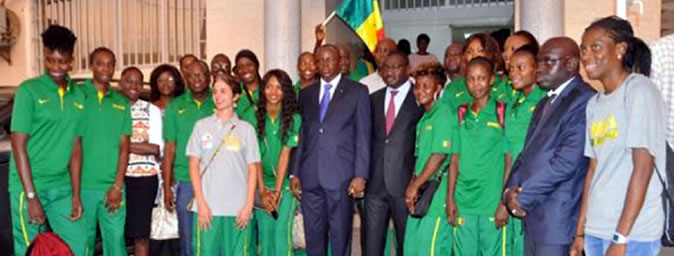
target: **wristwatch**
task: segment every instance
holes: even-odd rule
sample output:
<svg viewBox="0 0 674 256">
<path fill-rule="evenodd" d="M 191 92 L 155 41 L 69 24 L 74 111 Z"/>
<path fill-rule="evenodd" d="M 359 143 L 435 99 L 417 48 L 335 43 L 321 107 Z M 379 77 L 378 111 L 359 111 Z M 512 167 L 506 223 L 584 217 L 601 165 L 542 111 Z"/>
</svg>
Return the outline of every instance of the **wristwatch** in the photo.
<svg viewBox="0 0 674 256">
<path fill-rule="evenodd" d="M 30 199 L 34 199 L 36 195 L 35 192 L 27 192 L 26 195 L 27 198 Z"/>
<path fill-rule="evenodd" d="M 613 234 L 611 241 L 612 243 L 617 244 L 627 244 L 628 242 L 628 238 L 625 236 L 621 234 L 617 231 Z"/>
</svg>

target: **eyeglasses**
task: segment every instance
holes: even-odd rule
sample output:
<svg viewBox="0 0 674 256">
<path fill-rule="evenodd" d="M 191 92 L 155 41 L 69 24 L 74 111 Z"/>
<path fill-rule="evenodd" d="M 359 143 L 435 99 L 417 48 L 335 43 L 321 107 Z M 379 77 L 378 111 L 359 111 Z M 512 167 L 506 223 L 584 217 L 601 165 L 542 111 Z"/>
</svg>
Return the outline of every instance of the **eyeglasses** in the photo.
<svg viewBox="0 0 674 256">
<path fill-rule="evenodd" d="M 538 60 L 537 59 L 537 64 L 540 65 L 552 66 L 558 63 L 562 60 L 564 60 L 569 58 L 572 56 L 562 56 L 564 57 L 556 58 L 545 58 Z"/>
</svg>

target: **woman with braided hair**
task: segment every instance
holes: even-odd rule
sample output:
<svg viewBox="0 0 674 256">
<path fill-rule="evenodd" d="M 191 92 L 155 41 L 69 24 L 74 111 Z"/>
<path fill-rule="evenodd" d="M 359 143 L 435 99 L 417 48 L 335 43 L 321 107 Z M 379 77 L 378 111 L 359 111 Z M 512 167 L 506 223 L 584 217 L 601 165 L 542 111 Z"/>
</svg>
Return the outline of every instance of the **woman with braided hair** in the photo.
<svg viewBox="0 0 674 256">
<path fill-rule="evenodd" d="M 265 256 L 286 255 L 294 255 L 292 248 L 292 237 L 293 217 L 297 204 L 290 191 L 287 171 L 291 150 L 298 145 L 299 140 L 298 135 L 301 122 L 295 92 L 292 81 L 286 72 L 279 69 L 274 69 L 266 73 L 261 82 L 259 90 L 260 97 L 255 108 L 249 108 L 243 118 L 248 121 L 256 128 L 261 157 L 262 167 L 257 180 L 262 208 L 255 211 L 259 234 L 259 255 Z"/>
</svg>

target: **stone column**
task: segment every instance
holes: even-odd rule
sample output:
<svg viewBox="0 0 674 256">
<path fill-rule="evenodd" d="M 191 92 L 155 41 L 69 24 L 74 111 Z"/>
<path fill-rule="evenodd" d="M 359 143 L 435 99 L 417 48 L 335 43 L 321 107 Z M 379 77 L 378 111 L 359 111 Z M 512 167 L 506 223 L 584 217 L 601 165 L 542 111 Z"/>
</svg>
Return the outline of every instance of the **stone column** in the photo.
<svg viewBox="0 0 674 256">
<path fill-rule="evenodd" d="M 300 52 L 301 40 L 301 7 L 300 0 L 264 0 L 264 55 L 265 61 L 263 71 L 278 68 L 285 70 L 291 77 L 294 81 L 297 79 L 296 62 Z"/>
<path fill-rule="evenodd" d="M 519 21 L 520 29 L 529 31 L 534 35 L 541 44 L 550 38 L 564 35 L 564 1 L 558 0 L 519 0 L 517 6 L 519 9 Z"/>
</svg>

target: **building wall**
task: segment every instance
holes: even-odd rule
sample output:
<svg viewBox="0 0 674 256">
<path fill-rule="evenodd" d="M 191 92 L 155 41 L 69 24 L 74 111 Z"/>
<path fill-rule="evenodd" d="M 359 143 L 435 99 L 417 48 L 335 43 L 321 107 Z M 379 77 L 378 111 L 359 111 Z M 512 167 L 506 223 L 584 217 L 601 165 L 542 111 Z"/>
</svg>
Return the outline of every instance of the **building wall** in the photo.
<svg viewBox="0 0 674 256">
<path fill-rule="evenodd" d="M 30 6 L 28 1 L 20 0 L 8 0 L 5 4 L 8 9 L 16 13 L 21 19 L 21 28 L 20 35 L 17 42 L 10 51 L 12 63 L 11 65 L 5 60 L 0 58 L 0 86 L 15 86 L 21 83 L 28 75 L 31 63 L 29 61 L 32 55 L 30 51 L 30 38 L 29 36 L 32 32 L 30 24 Z"/>
<path fill-rule="evenodd" d="M 584 29 L 596 19 L 607 16 L 616 14 L 616 0 L 591 1 L 583 0 L 565 0 L 565 35 L 570 37 L 580 42 Z M 634 4 L 628 5 L 627 12 L 627 19 L 631 22 L 637 36 L 648 42 L 652 41 L 660 37 L 661 15 L 661 0 L 642 0 L 643 4 L 643 14 L 639 14 L 639 8 Z"/>
<path fill-rule="evenodd" d="M 466 8 L 461 7 L 421 8 L 410 10 L 386 10 L 382 12 L 387 35 L 397 41 L 404 38 L 410 41 L 413 53 L 417 50 L 416 43 L 416 37 L 421 33 L 427 33 L 431 39 L 428 52 L 435 54 L 439 58 L 443 57 L 446 46 L 453 41 L 452 34 L 453 28 L 470 27 L 491 27 L 510 26 L 513 18 L 513 5 L 501 5 L 503 6 Z"/>
</svg>

